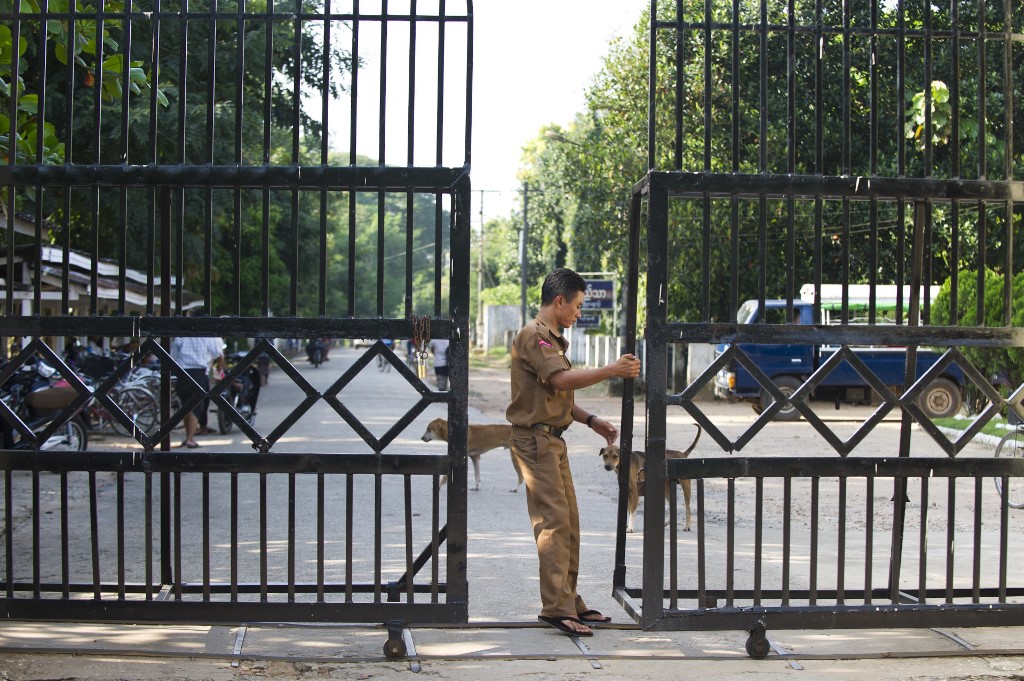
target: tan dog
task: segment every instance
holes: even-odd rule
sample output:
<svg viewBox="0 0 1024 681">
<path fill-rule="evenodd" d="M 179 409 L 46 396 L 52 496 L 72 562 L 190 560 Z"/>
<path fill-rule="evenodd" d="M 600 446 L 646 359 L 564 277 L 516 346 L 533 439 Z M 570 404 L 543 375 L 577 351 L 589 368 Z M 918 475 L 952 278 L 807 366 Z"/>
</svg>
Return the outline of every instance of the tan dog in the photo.
<svg viewBox="0 0 1024 681">
<path fill-rule="evenodd" d="M 474 469 L 475 485 L 472 490 L 477 491 L 480 487 L 480 468 L 479 459 L 482 454 L 493 449 L 502 448 L 508 449 L 512 425 L 469 425 L 467 437 L 467 454 L 472 462 Z M 436 418 L 428 424 L 427 428 L 421 439 L 425 442 L 436 440 L 448 442 L 448 423 L 446 419 Z M 523 482 L 523 478 L 516 463 L 514 455 L 511 460 L 518 476 L 518 483 L 510 492 L 516 493 Z M 447 476 L 443 476 L 441 483 L 442 487 L 447 481 Z"/>
<path fill-rule="evenodd" d="M 646 458 L 644 452 L 632 451 L 630 461 L 629 484 L 627 498 L 628 519 L 626 531 L 633 532 L 636 513 L 640 499 L 644 492 L 641 490 L 645 479 L 644 471 Z M 620 451 L 617 446 L 611 445 L 600 450 L 600 454 L 603 460 L 605 469 L 618 473 L 620 458 Z M 691 480 L 677 477 L 676 481 L 682 486 L 686 508 L 686 523 L 683 531 L 691 531 L 691 510 L 690 506 L 691 492 Z M 675 459 L 686 458 L 694 450 L 703 430 L 697 425 L 697 435 L 687 450 L 682 452 L 675 450 L 665 450 L 666 459 Z M 666 480 L 665 487 L 665 499 L 667 504 L 670 491 L 671 480 Z M 668 511 L 666 507 L 666 522 L 668 519 Z"/>
</svg>

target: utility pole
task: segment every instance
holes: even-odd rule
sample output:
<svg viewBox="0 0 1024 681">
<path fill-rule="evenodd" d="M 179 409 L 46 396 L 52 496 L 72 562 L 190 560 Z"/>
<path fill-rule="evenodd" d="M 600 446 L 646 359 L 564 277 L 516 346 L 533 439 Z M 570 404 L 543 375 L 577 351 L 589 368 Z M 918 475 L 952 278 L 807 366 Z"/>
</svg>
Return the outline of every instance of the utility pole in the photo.
<svg viewBox="0 0 1024 681">
<path fill-rule="evenodd" d="M 484 193 L 481 189 L 479 201 L 479 216 L 480 232 L 479 241 L 477 246 L 478 250 L 477 302 L 477 321 L 476 325 L 477 333 L 477 346 L 482 345 L 480 336 L 484 327 L 482 293 L 483 286 L 484 238 L 484 222 L 483 203 Z"/>
<path fill-rule="evenodd" d="M 523 224 L 520 236 L 520 258 L 521 280 L 521 321 L 520 328 L 525 327 L 527 320 L 527 305 L 526 301 L 527 281 L 528 277 L 527 270 L 527 252 L 528 230 L 528 203 L 529 189 L 528 182 L 524 181 L 523 190 Z"/>
<path fill-rule="evenodd" d="M 483 189 L 476 190 L 479 194 L 479 239 L 477 247 L 478 250 L 477 295 L 476 340 L 476 346 L 485 346 L 483 339 L 483 335 L 485 326 L 484 321 L 484 308 L 482 299 L 484 258 L 484 211 L 483 206 L 485 193 L 501 193 L 501 190 L 490 190 Z"/>
</svg>

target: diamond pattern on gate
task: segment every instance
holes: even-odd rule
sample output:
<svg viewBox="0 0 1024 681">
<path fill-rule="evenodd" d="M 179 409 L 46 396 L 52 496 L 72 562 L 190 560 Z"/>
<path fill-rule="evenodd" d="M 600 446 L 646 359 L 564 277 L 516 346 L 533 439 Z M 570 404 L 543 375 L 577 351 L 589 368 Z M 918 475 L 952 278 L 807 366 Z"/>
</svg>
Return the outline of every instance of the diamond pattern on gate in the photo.
<svg viewBox="0 0 1024 681">
<path fill-rule="evenodd" d="M 786 397 L 770 378 L 743 352 L 736 345 L 730 345 L 683 393 L 669 399 L 669 404 L 680 404 L 704 430 L 712 436 L 723 450 L 731 452 L 739 451 L 786 406 L 791 404 L 826 440 L 840 455 L 845 456 L 895 407 L 899 400 L 850 349 L 844 346 L 824 363 L 790 396 Z M 733 361 L 748 371 L 758 384 L 774 398 L 773 402 L 765 408 L 751 426 L 734 441 L 730 441 L 695 404 L 694 399 L 719 371 L 727 368 Z M 817 416 L 807 403 L 808 396 L 825 378 L 844 362 L 849 363 L 854 369 L 882 398 L 882 402 L 876 410 L 848 440 L 843 441 Z"/>
<path fill-rule="evenodd" d="M 323 398 L 377 454 L 385 448 L 420 414 L 443 393 L 433 393 L 419 377 L 387 346 L 379 339 L 324 393 Z M 388 362 L 407 382 L 412 389 L 419 395 L 419 399 L 378 439 L 366 426 L 339 398 L 341 392 L 365 369 L 378 357 L 383 361 Z"/>
<path fill-rule="evenodd" d="M 846 457 L 898 403 L 898 399 L 889 389 L 867 366 L 850 347 L 845 345 L 834 353 L 816 370 L 793 396 L 807 397 L 830 374 L 844 363 L 849 364 L 871 389 L 881 397 L 881 402 L 875 410 L 861 425 L 848 440 L 842 441 L 817 415 L 803 399 L 798 408 L 807 421 L 812 425 L 841 456 Z"/>
<path fill-rule="evenodd" d="M 992 418 L 1001 413 L 1005 406 L 1020 413 L 1024 413 L 1024 407 L 1020 406 L 1024 398 L 1024 386 L 1020 387 L 1009 399 L 1004 399 L 974 365 L 956 348 L 951 348 L 899 397 L 899 403 L 938 444 L 951 457 L 956 456 Z M 945 369 L 951 366 L 957 366 L 963 371 L 965 378 L 981 390 L 988 400 L 989 404 L 955 440 L 950 440 L 932 421 L 923 411 L 917 401 L 932 381 L 940 377 Z"/>
<path fill-rule="evenodd" d="M 0 384 L 38 353 L 65 378 L 78 395 L 62 414 L 60 420 L 71 416 L 91 399 L 99 401 L 116 420 L 147 450 L 153 450 L 204 399 L 209 398 L 245 433 L 257 451 L 266 452 L 314 405 L 322 398 L 345 420 L 374 451 L 382 451 L 421 413 L 438 398 L 389 348 L 379 341 L 358 359 L 322 396 L 268 339 L 259 340 L 248 354 L 206 393 L 199 390 L 199 386 L 155 339 L 149 338 L 142 343 L 138 351 L 116 365 L 114 370 L 93 391 L 39 339 L 33 339 L 0 373 Z M 146 433 L 131 419 L 109 395 L 110 390 L 120 382 L 140 359 L 151 352 L 177 380 L 191 384 L 191 398 L 185 402 L 154 432 Z M 252 426 L 227 400 L 225 393 L 233 381 L 244 373 L 264 353 L 303 391 L 304 399 L 281 423 L 265 436 Z M 371 364 L 378 356 L 391 365 L 419 395 L 418 401 L 381 437 L 376 437 L 340 399 L 339 395 L 361 371 Z M 27 439 L 38 444 L 47 440 L 57 426 L 53 425 L 37 437 L 5 405 L 0 405 L 0 413 Z"/>
<path fill-rule="evenodd" d="M 739 451 L 787 404 L 792 405 L 825 439 L 842 456 L 849 454 L 893 408 L 898 406 L 910 414 L 950 456 L 954 456 L 980 432 L 984 425 L 1005 408 L 1013 409 L 1024 418 L 1024 385 L 1018 388 L 1011 397 L 1004 399 L 957 348 L 951 348 L 899 397 L 892 393 L 848 346 L 844 346 L 825 361 L 788 399 L 748 356 L 732 344 L 681 394 L 669 398 L 668 403 L 681 405 L 707 433 L 712 436 L 724 451 Z M 775 400 L 736 441 L 730 441 L 695 404 L 694 399 L 719 371 L 727 368 L 733 361 L 747 370 L 759 385 L 771 394 Z M 819 418 L 807 403 L 807 398 L 820 383 L 844 362 L 848 363 L 882 399 L 879 406 L 848 440 L 843 441 Z M 966 378 L 976 385 L 989 400 L 989 405 L 956 440 L 950 440 L 925 414 L 917 402 L 925 389 L 949 367 L 955 365 L 962 370 Z"/>
<path fill-rule="evenodd" d="M 322 398 L 375 452 L 381 452 L 431 403 L 438 400 L 426 385 L 386 346 L 379 340 L 357 360 L 322 394 L 305 379 L 296 367 L 283 356 L 269 340 L 262 339 L 210 390 L 210 397 L 249 438 L 255 450 L 266 453 Z M 303 391 L 304 399 L 265 437 L 233 408 L 224 394 L 233 381 L 250 367 L 263 352 Z M 378 357 L 389 363 L 409 384 L 419 396 L 418 401 L 379 439 L 367 427 L 339 398 L 339 394 Z"/>
<path fill-rule="evenodd" d="M 668 403 L 681 405 L 695 420 L 718 444 L 725 452 L 738 452 L 768 423 L 787 401 L 781 392 L 761 370 L 741 351 L 735 345 L 731 345 L 720 355 L 680 394 L 669 398 Z M 695 404 L 694 399 L 714 378 L 719 372 L 728 368 L 734 362 L 742 366 L 763 386 L 775 397 L 775 401 L 769 408 L 765 409 L 750 427 L 735 441 L 730 441 Z"/>
</svg>

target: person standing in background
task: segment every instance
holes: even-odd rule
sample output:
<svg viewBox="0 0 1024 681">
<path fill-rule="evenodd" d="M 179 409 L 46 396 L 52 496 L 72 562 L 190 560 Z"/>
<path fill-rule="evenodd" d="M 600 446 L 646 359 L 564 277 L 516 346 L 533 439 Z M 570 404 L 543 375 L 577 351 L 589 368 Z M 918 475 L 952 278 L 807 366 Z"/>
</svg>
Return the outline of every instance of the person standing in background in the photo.
<svg viewBox="0 0 1024 681">
<path fill-rule="evenodd" d="M 437 386 L 439 391 L 448 391 L 449 370 L 448 361 L 449 339 L 433 339 L 430 343 L 430 350 L 433 356 L 433 360 Z"/>
<path fill-rule="evenodd" d="M 211 365 L 215 365 L 221 377 L 226 367 L 223 352 L 224 343 L 220 337 L 176 337 L 171 344 L 171 356 L 198 386 L 204 397 L 194 409 L 186 415 L 184 422 L 186 434 L 185 439 L 179 446 L 192 449 L 200 446 L 195 440 L 196 434 L 200 432 L 200 426 L 206 421 L 205 414 L 208 408 L 208 399 L 204 396 L 209 393 L 209 373 Z M 189 381 L 178 380 L 176 385 L 180 400 L 183 404 L 194 396 L 194 389 Z"/>
</svg>

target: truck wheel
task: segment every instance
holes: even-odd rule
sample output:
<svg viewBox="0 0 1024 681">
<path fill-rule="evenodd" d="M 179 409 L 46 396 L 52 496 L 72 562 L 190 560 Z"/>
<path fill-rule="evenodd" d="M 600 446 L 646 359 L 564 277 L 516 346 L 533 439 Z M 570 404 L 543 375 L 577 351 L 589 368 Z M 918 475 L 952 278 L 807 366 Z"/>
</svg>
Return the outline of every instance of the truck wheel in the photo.
<svg viewBox="0 0 1024 681">
<path fill-rule="evenodd" d="M 927 417 L 934 419 L 938 418 L 951 417 L 958 413 L 961 407 L 961 393 L 959 387 L 952 381 L 946 378 L 937 378 L 929 384 L 918 399 L 918 404 Z"/>
<path fill-rule="evenodd" d="M 794 377 L 788 376 L 781 376 L 773 380 L 775 384 L 784 396 L 789 397 L 797 391 L 802 384 L 800 380 Z M 776 413 L 774 419 L 784 421 L 792 421 L 799 420 L 800 416 L 800 412 L 793 406 L 786 406 Z M 774 397 L 766 390 L 762 389 L 760 397 L 760 407 L 762 411 L 768 408 L 774 401 Z"/>
</svg>

